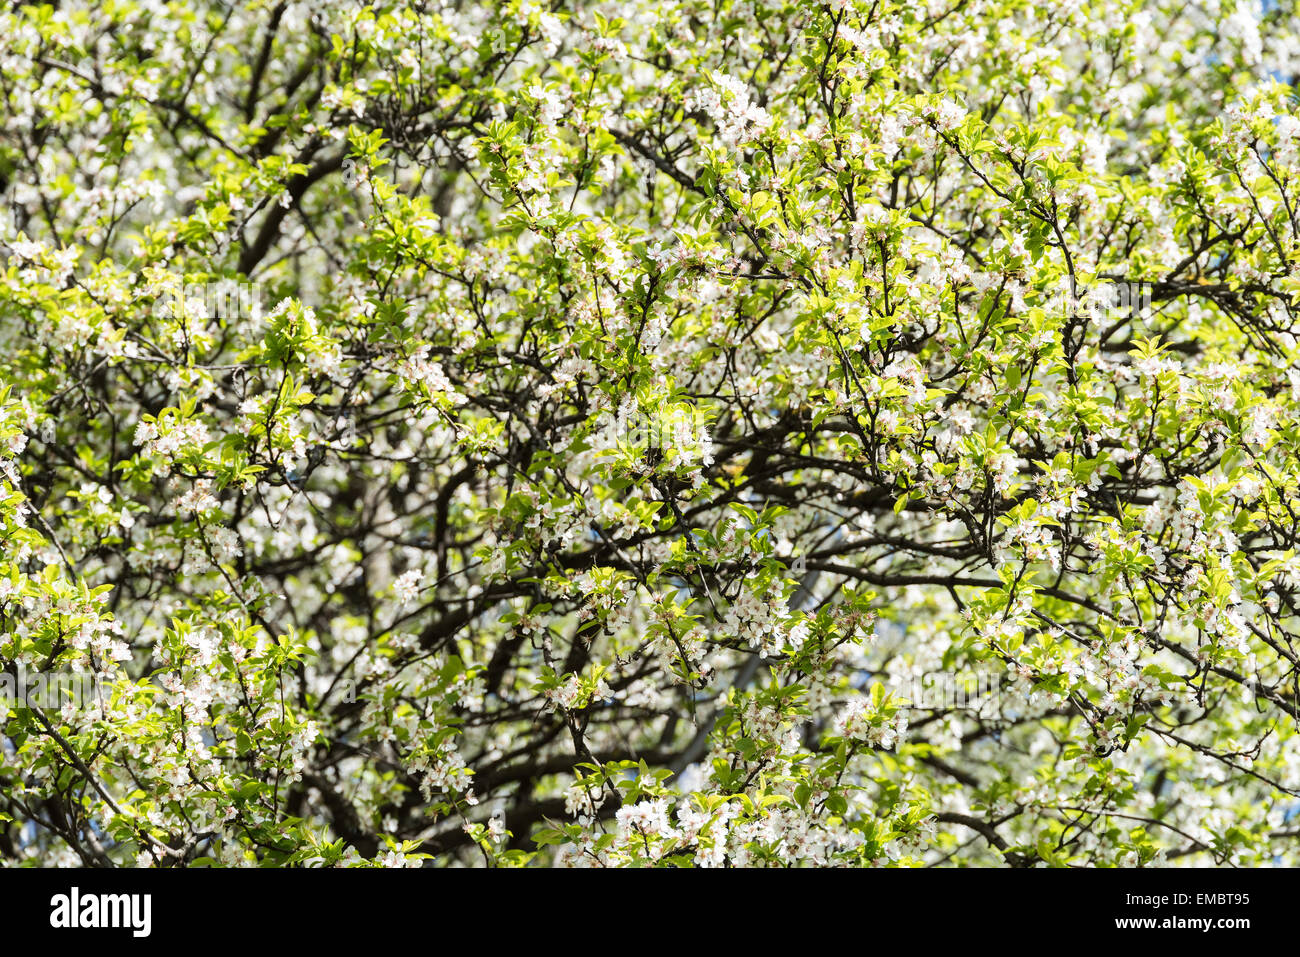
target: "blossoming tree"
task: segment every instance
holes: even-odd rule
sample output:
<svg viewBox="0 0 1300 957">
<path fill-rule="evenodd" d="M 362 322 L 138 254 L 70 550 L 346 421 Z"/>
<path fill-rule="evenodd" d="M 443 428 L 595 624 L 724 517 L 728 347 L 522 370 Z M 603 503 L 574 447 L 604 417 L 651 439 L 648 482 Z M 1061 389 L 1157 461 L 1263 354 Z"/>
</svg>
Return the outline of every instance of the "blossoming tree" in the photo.
<svg viewBox="0 0 1300 957">
<path fill-rule="evenodd" d="M 63 2 L 0 12 L 0 469 L 0 667 L 6 676 L 93 678 L 94 696 L 0 702 L 0 859 L 12 864 L 720 865 L 1297 863 L 1300 405 L 1300 123 L 1294 114 L 1300 26 L 1291 0 L 1061 0 L 722 0 Z"/>
</svg>

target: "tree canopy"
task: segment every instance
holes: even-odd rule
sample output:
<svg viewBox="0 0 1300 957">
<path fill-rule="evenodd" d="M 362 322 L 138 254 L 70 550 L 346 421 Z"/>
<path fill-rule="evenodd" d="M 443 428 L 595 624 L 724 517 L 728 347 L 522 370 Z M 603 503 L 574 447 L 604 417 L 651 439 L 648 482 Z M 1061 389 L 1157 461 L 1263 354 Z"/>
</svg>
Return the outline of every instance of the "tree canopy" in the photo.
<svg viewBox="0 0 1300 957">
<path fill-rule="evenodd" d="M 1290 0 L 829 0 L 418 0 L 410 2 L 63 0 L 0 12 L 0 667 L 11 690 L 68 682 L 52 700 L 0 693 L 0 858 L 5 864 L 498 866 L 1117 865 L 1299 863 L 1300 322 L 1300 21 Z"/>
</svg>

